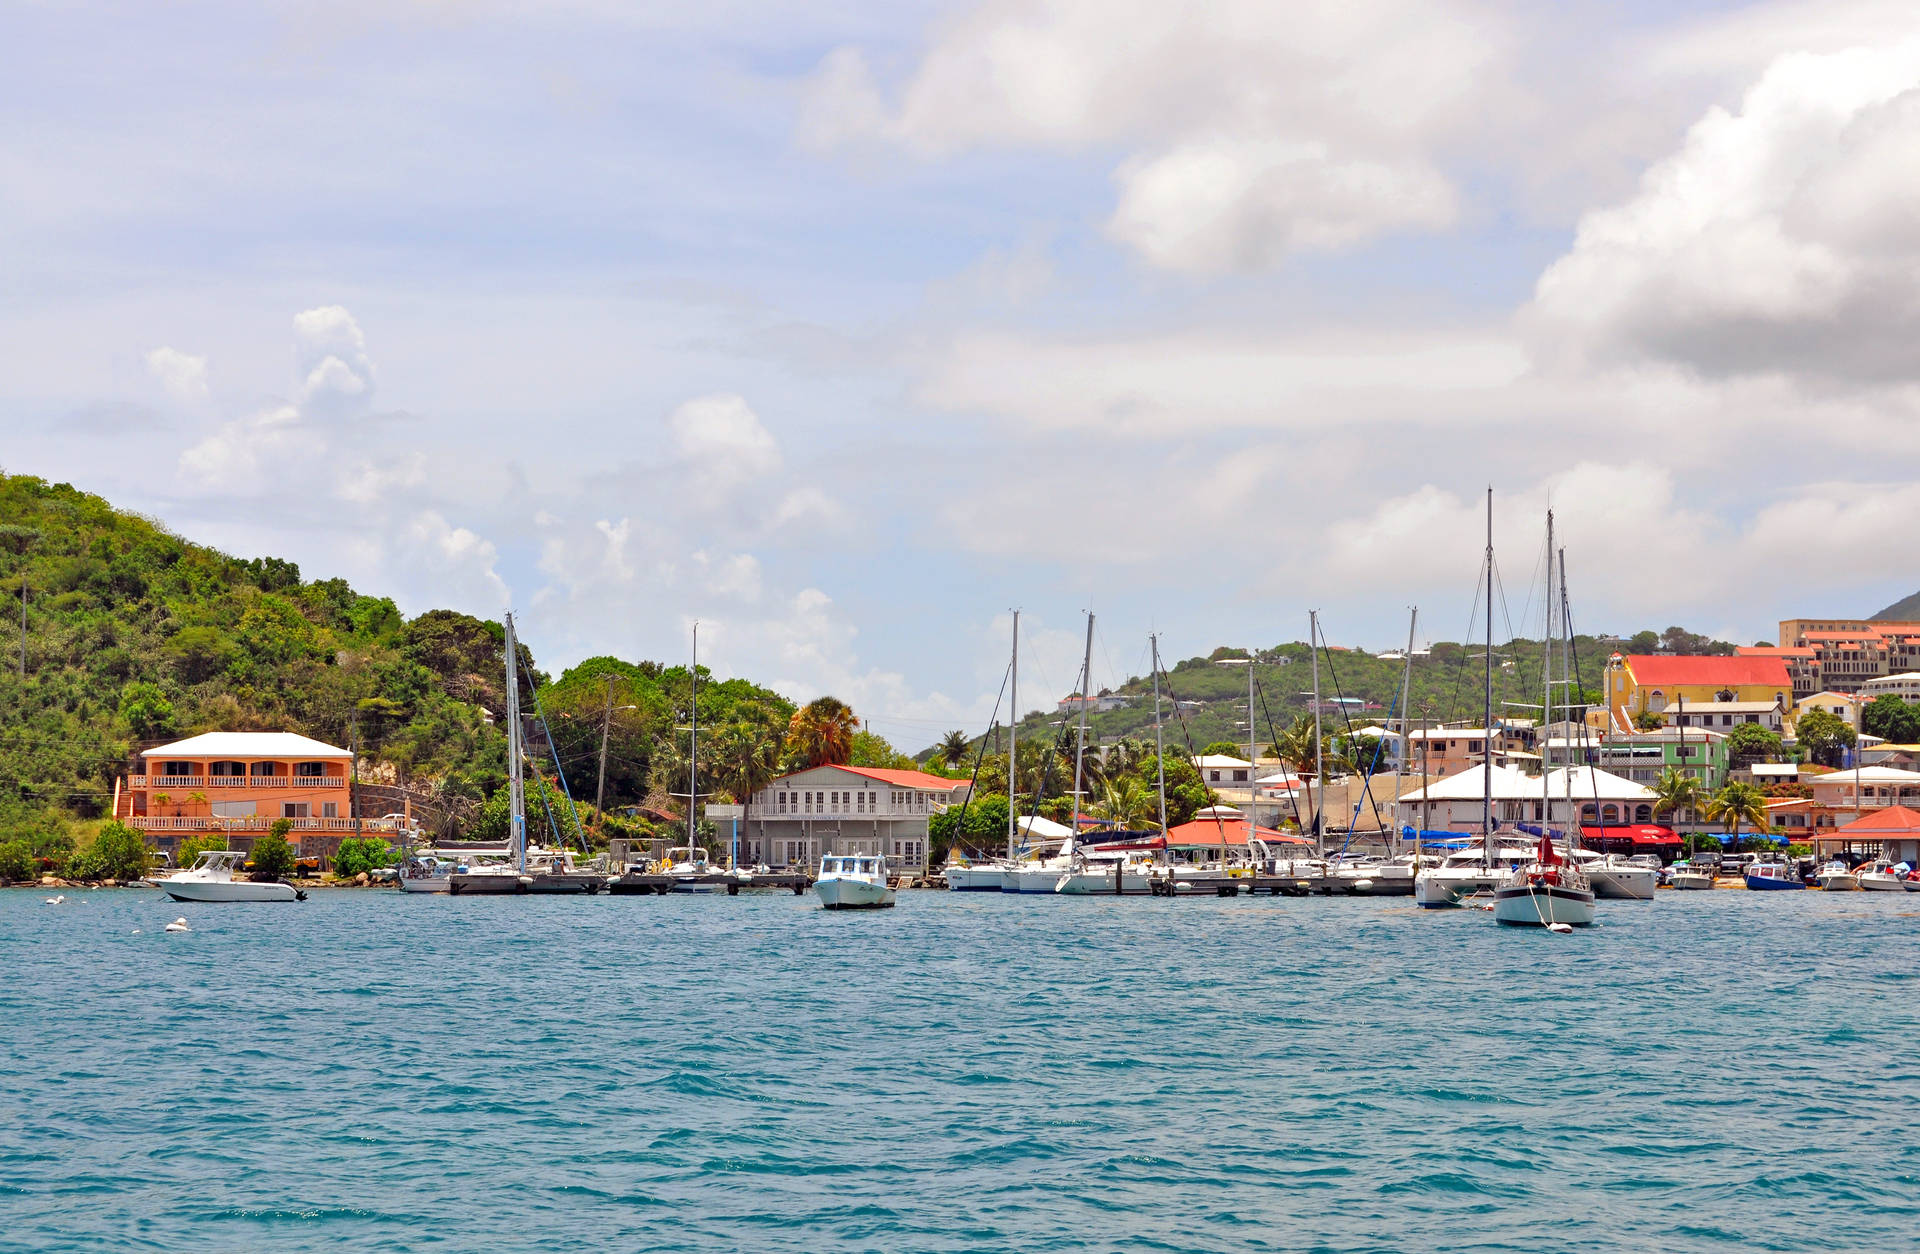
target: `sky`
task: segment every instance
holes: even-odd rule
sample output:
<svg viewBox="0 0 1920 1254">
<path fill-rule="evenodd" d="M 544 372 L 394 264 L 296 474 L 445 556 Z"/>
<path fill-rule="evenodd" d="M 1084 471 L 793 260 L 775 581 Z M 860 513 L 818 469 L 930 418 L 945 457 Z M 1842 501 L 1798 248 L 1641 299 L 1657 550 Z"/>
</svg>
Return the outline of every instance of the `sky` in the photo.
<svg viewBox="0 0 1920 1254">
<path fill-rule="evenodd" d="M 1676 624 L 1743 642 L 1771 638 L 1781 617 L 1868 614 L 1920 586 L 1909 545 L 1920 529 L 1920 8 L 1883 2 L 1463 4 L 1454 0 L 786 4 L 350 2 L 135 6 L 0 2 L 0 466 L 79 486 L 237 555 L 275 554 L 400 604 L 515 618 L 548 669 L 597 654 L 683 660 L 697 620 L 702 663 L 806 698 L 831 691 L 904 748 L 986 721 L 1004 674 L 1012 608 L 1022 610 L 1022 709 L 1072 688 L 1088 611 L 1096 614 L 1095 686 L 1146 673 L 1149 631 L 1169 658 L 1304 638 L 1314 608 L 1331 643 L 1379 649 L 1402 642 L 1417 604 L 1425 640 L 1467 633 L 1491 487 L 1507 621 L 1523 632 L 1551 506 L 1581 630 L 1627 632 Z"/>
</svg>

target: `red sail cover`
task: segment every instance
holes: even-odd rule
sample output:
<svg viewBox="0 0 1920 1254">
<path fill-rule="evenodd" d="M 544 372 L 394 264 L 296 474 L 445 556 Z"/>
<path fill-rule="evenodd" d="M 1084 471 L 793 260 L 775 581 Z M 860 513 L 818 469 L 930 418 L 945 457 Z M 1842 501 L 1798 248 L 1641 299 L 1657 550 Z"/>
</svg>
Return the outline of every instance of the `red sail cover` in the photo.
<svg viewBox="0 0 1920 1254">
<path fill-rule="evenodd" d="M 1537 851 L 1537 861 L 1544 866 L 1555 866 L 1560 865 L 1562 861 L 1555 849 L 1550 836 L 1543 835 L 1540 839 Z"/>
</svg>

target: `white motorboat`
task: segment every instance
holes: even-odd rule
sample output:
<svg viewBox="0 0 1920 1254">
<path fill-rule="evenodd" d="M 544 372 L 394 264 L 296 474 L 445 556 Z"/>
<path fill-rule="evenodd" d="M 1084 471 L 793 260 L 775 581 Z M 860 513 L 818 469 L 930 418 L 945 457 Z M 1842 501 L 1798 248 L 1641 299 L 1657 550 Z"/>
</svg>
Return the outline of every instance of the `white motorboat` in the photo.
<svg viewBox="0 0 1920 1254">
<path fill-rule="evenodd" d="M 1513 869 L 1533 859 L 1533 844 L 1525 836 L 1510 832 L 1494 834 L 1491 860 L 1483 853 L 1484 841 L 1449 854 L 1439 865 L 1421 870 L 1414 877 L 1415 905 L 1427 908 L 1457 907 L 1466 897 L 1491 893 L 1507 879 Z"/>
<path fill-rule="evenodd" d="M 1004 883 L 1005 869 L 1000 863 L 958 864 L 950 860 L 943 874 L 949 890 L 959 892 L 1001 892 Z"/>
<path fill-rule="evenodd" d="M 1826 891 L 1859 891 L 1861 887 L 1859 880 L 1851 868 L 1842 862 L 1832 861 L 1817 869 L 1814 877 L 1820 888 Z"/>
<path fill-rule="evenodd" d="M 458 866 L 454 861 L 431 854 L 422 853 L 408 858 L 402 869 L 399 881 L 402 891 L 410 893 L 449 893 L 451 889 L 451 878 Z"/>
<path fill-rule="evenodd" d="M 1154 855 L 1146 850 L 1089 853 L 1076 860 L 1077 865 L 1057 877 L 1054 892 L 1064 895 L 1146 895 L 1152 893 L 1152 873 L 1155 866 Z"/>
<path fill-rule="evenodd" d="M 1633 862 L 1619 854 L 1604 854 L 1590 850 L 1580 850 L 1575 853 L 1575 861 L 1588 878 L 1590 886 L 1598 898 L 1653 901 L 1659 878 L 1657 862 L 1652 866 Z"/>
<path fill-rule="evenodd" d="M 523 893 L 528 891 L 532 883 L 532 876 L 511 863 L 487 862 L 454 869 L 449 875 L 448 892 L 454 895 L 493 895 Z"/>
<path fill-rule="evenodd" d="M 670 892 L 684 894 L 724 892 L 734 878 L 729 872 L 710 863 L 705 849 L 695 846 L 670 849 L 658 872 L 671 878 Z"/>
<path fill-rule="evenodd" d="M 1412 853 L 1406 853 L 1390 859 L 1373 856 L 1364 856 L 1341 860 L 1332 864 L 1327 877 L 1339 890 L 1351 895 L 1381 896 L 1388 895 L 1406 896 L 1412 893 L 1414 881 L 1421 865 L 1432 860 Z"/>
<path fill-rule="evenodd" d="M 1687 891 L 1702 891 L 1714 889 L 1714 878 L 1713 867 L 1705 865 L 1696 866 L 1685 863 L 1678 863 L 1673 867 L 1670 877 L 1670 885 L 1674 890 Z"/>
<path fill-rule="evenodd" d="M 1595 917 L 1595 894 L 1585 871 L 1556 851 L 1549 837 L 1542 837 L 1534 859 L 1511 873 L 1494 891 L 1494 915 L 1497 922 L 1508 925 L 1557 928 L 1591 926 Z"/>
<path fill-rule="evenodd" d="M 268 902 L 305 900 L 305 893 L 291 885 L 277 881 L 262 882 L 234 878 L 234 871 L 246 855 L 241 851 L 227 850 L 206 850 L 201 852 L 191 867 L 166 878 L 150 881 L 177 901 L 208 902 Z"/>
<path fill-rule="evenodd" d="M 884 857 L 875 855 L 846 855 L 823 857 L 819 876 L 813 887 L 827 909 L 882 908 L 895 906 L 895 890 L 889 885 Z"/>
<path fill-rule="evenodd" d="M 1856 875 L 1860 888 L 1865 891 L 1902 892 L 1907 888 L 1907 876 L 1911 869 L 1905 863 L 1895 864 L 1877 862 L 1857 870 Z"/>
</svg>

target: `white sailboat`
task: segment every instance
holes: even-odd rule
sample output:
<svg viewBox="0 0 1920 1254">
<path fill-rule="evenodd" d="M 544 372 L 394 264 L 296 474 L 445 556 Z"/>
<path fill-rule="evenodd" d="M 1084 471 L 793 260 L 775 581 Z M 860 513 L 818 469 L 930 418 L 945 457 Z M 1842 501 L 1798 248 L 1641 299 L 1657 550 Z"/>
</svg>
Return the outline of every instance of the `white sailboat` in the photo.
<svg viewBox="0 0 1920 1254">
<path fill-rule="evenodd" d="M 1580 861 L 1562 855 L 1553 843 L 1551 827 L 1551 772 L 1546 771 L 1542 759 L 1542 832 L 1532 860 L 1512 872 L 1494 891 L 1494 916 L 1500 924 L 1559 928 L 1591 925 L 1595 914 L 1595 891 Z M 1542 726 L 1551 721 L 1553 709 L 1551 664 L 1554 623 L 1555 556 L 1552 511 L 1547 516 L 1546 630 L 1543 635 L 1543 671 L 1546 681 Z M 1577 824 L 1569 821 L 1568 851 L 1578 854 Z M 1487 744 L 1492 751 L 1492 725 L 1489 720 Z"/>
<path fill-rule="evenodd" d="M 533 883 L 528 869 L 518 676 L 517 643 L 512 615 L 508 612 L 504 617 L 504 655 L 506 675 L 506 722 L 508 734 L 509 802 L 509 858 L 507 862 L 476 865 L 451 872 L 447 890 L 454 895 L 501 895 L 527 892 Z"/>
<path fill-rule="evenodd" d="M 1078 723 L 1074 769 L 1072 822 L 1064 838 L 1061 850 L 1053 856 L 1037 856 L 1015 862 L 1004 870 L 1002 892 L 1021 894 L 1054 894 L 1062 876 L 1073 870 L 1076 864 L 1076 847 L 1078 835 L 1088 699 L 1090 692 L 1090 661 L 1095 617 L 1090 611 L 1087 615 L 1086 648 L 1078 691 Z M 1010 810 L 1016 809 L 1013 794 L 1014 758 L 1009 758 Z"/>
</svg>

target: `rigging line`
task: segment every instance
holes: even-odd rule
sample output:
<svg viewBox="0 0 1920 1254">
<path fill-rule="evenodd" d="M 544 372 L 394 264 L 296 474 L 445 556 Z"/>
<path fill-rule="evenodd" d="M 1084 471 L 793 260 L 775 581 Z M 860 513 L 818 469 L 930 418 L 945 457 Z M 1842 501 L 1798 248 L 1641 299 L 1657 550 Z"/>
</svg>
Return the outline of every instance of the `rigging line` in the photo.
<svg viewBox="0 0 1920 1254">
<path fill-rule="evenodd" d="M 1277 754 L 1279 737 L 1272 714 L 1267 702 L 1264 687 L 1256 677 L 1255 690 L 1263 713 L 1268 723 L 1270 737 Z M 1287 788 L 1288 798 L 1297 828 L 1304 831 L 1306 827 L 1301 817 L 1298 793 L 1297 789 Z"/>
<path fill-rule="evenodd" d="M 541 704 L 537 687 L 534 682 L 531 668 L 522 666 L 527 678 L 529 694 L 533 697 L 537 717 L 547 738 L 548 748 L 554 759 L 557 776 L 578 829 L 578 808 L 572 796 Z M 557 848 L 564 848 L 566 843 L 560 835 L 552 807 L 543 800 L 547 806 L 549 823 L 555 834 Z M 591 850 L 587 843 L 583 828 L 579 833 L 583 852 L 591 856 Z M 694 805 L 694 799 L 689 797 L 689 809 Z"/>
<path fill-rule="evenodd" d="M 964 824 L 967 810 L 971 802 L 991 734 L 996 726 L 1001 701 L 1006 695 L 1008 682 L 1012 675 L 1013 663 L 1010 658 L 1004 673 L 1002 683 L 991 714 L 987 732 L 982 735 L 969 783 L 967 796 L 963 800 L 955 822 L 953 838 L 949 847 L 961 845 L 965 835 Z M 1013 790 L 1017 796 L 1017 787 Z"/>
<path fill-rule="evenodd" d="M 1561 596 L 1562 626 L 1569 642 L 1568 653 L 1572 655 L 1575 684 L 1585 694 L 1577 650 L 1572 644 L 1575 638 L 1568 599 L 1565 590 L 1565 552 L 1563 547 L 1560 552 Z M 1594 797 L 1594 814 L 1598 825 L 1605 829 L 1598 791 L 1598 767 L 1589 763 L 1590 781 Z M 1588 736 L 1588 724 L 1584 703 L 1581 714 L 1581 739 L 1583 760 L 1589 757 Z M 1574 831 L 1577 826 L 1572 815 L 1569 815 L 1568 828 L 1569 850 L 1573 849 Z"/>
<path fill-rule="evenodd" d="M 1460 708 L 1469 652 L 1474 630 L 1480 617 L 1481 597 L 1485 580 L 1486 563 L 1483 557 L 1476 574 L 1474 596 L 1470 609 L 1467 629 L 1463 639 L 1460 655 L 1456 658 L 1454 668 L 1454 689 L 1443 716 L 1443 725 L 1457 721 Z"/>
<path fill-rule="evenodd" d="M 1171 684 L 1171 674 L 1163 671 L 1169 697 L 1175 705 L 1176 718 L 1180 720 L 1182 735 L 1188 749 L 1189 760 L 1193 762 L 1198 775 L 1198 756 L 1194 747 L 1190 724 L 1180 708 L 1180 702 Z M 1227 851 L 1224 821 L 1219 813 L 1219 808 L 1217 804 L 1209 806 L 1220 839 L 1221 859 L 1225 862 Z M 1248 838 L 1251 843 L 1253 824 L 1250 805 L 1248 819 Z M 1249 784 L 1251 793 L 1253 768 L 1249 763 Z M 1205 779 L 1201 777 L 1201 785 L 1205 788 Z"/>
<path fill-rule="evenodd" d="M 1336 698 L 1341 701 L 1343 719 L 1347 730 L 1347 742 L 1350 746 L 1354 738 L 1351 716 L 1333 663 L 1332 650 L 1326 650 L 1328 671 L 1336 690 Z M 1363 799 L 1371 802 L 1377 828 L 1384 832 L 1385 828 L 1380 816 L 1377 799 L 1373 798 L 1370 773 L 1363 784 Z M 1347 834 L 1342 845 L 1343 853 L 1352 841 L 1354 820 L 1358 817 L 1360 805 L 1356 803 Z M 1322 804 L 1324 807 L 1325 781 L 1318 781 L 1322 790 Z M 1320 633 L 1323 642 L 1325 633 L 1321 628 Z M 1380 745 L 1377 741 L 1376 754 Z"/>
</svg>

